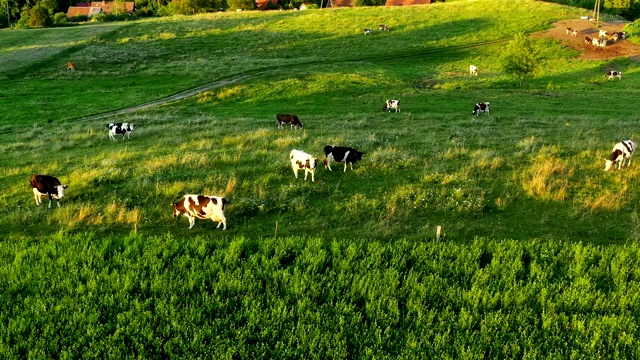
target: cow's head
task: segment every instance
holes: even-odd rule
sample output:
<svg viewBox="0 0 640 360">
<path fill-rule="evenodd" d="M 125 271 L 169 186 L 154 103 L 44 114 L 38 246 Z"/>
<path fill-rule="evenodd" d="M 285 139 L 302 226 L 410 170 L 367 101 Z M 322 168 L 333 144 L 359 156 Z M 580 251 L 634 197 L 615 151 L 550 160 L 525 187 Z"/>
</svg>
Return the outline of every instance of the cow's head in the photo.
<svg viewBox="0 0 640 360">
<path fill-rule="evenodd" d="M 179 203 L 172 203 L 173 210 L 173 214 L 174 218 L 179 216 L 181 213 L 181 212 L 178 208 Z"/>
<path fill-rule="evenodd" d="M 357 151 L 355 152 L 356 158 L 358 161 L 362 160 L 362 156 L 366 153 Z"/>
<path fill-rule="evenodd" d="M 609 171 L 614 163 L 610 160 L 606 160 L 605 163 L 605 167 L 604 171 Z"/>
<path fill-rule="evenodd" d="M 65 189 L 69 186 L 67 185 L 57 185 L 59 186 L 55 186 L 57 193 L 57 198 L 60 199 L 64 198 L 64 189 Z"/>
</svg>

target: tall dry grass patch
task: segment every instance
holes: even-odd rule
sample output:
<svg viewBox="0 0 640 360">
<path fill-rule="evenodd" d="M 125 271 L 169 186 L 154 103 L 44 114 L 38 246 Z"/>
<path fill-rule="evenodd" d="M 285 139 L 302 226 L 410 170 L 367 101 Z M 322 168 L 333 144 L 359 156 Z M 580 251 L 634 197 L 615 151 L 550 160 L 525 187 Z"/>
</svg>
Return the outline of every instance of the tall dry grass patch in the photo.
<svg viewBox="0 0 640 360">
<path fill-rule="evenodd" d="M 534 163 L 524 170 L 521 183 L 526 194 L 534 198 L 547 201 L 565 201 L 568 197 L 570 180 L 574 173 L 575 169 L 567 166 L 568 160 L 562 160 L 557 157 L 558 149 L 555 147 L 543 147 L 532 162 Z"/>
</svg>

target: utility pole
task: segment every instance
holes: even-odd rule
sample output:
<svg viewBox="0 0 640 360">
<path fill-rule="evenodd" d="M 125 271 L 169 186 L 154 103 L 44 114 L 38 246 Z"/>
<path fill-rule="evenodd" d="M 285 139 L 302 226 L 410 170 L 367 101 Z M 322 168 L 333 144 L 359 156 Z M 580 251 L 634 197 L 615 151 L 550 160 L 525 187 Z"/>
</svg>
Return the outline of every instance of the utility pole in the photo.
<svg viewBox="0 0 640 360">
<path fill-rule="evenodd" d="M 600 4 L 600 0 L 596 0 L 595 3 L 593 15 L 592 17 L 596 19 L 596 26 L 597 28 L 599 24 Z"/>
<path fill-rule="evenodd" d="M 9 4 L 9 0 L 5 0 L 7 1 L 7 14 L 8 24 L 8 28 L 10 28 L 10 19 Z"/>
</svg>

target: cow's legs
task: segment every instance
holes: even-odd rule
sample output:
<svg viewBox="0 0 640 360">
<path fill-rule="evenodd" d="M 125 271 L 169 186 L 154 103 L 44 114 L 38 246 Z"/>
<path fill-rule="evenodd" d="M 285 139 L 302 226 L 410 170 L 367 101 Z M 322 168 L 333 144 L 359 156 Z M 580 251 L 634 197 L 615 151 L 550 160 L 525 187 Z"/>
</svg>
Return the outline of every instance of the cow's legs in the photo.
<svg viewBox="0 0 640 360">
<path fill-rule="evenodd" d="M 298 178 L 298 168 L 294 166 L 292 166 L 293 171 L 296 179 Z"/>
<path fill-rule="evenodd" d="M 346 172 L 347 168 L 347 165 L 348 161 L 347 163 L 346 158 L 344 164 L 344 168 L 343 172 Z"/>
<path fill-rule="evenodd" d="M 36 205 L 40 205 L 41 203 L 41 198 L 36 188 L 33 188 L 34 195 L 36 203 Z"/>
<path fill-rule="evenodd" d="M 195 218 L 191 216 L 187 216 L 186 214 L 184 215 L 188 217 L 188 218 L 190 226 L 189 225 L 189 230 L 193 228 L 195 224 Z"/>
<path fill-rule="evenodd" d="M 51 208 L 52 197 L 50 193 L 49 195 L 49 201 L 50 199 L 49 203 L 48 208 Z"/>
<path fill-rule="evenodd" d="M 330 165 L 331 158 L 328 156 L 326 156 L 326 164 L 325 168 L 328 168 L 329 171 L 332 171 Z"/>
<path fill-rule="evenodd" d="M 61 207 L 60 202 L 59 198 L 58 200 L 57 198 L 57 205 L 59 209 Z"/>
<path fill-rule="evenodd" d="M 222 230 L 226 230 L 226 217 L 225 219 L 224 215 L 220 215 L 219 218 L 217 227 L 216 227 L 217 229 L 220 228 L 221 224 L 223 226 Z M 212 220 L 215 222 L 216 222 L 216 220 Z"/>
</svg>

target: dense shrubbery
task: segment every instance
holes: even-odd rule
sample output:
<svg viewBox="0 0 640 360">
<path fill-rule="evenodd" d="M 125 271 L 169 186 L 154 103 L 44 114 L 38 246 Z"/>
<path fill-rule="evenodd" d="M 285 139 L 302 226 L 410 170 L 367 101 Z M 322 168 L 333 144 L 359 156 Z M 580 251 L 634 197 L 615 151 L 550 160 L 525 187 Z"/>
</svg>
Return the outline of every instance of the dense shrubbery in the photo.
<svg viewBox="0 0 640 360">
<path fill-rule="evenodd" d="M 77 15 L 68 19 L 69 22 L 77 23 L 78 22 L 85 22 L 89 20 L 89 18 L 85 15 Z"/>
<path fill-rule="evenodd" d="M 128 236 L 100 239 L 88 235 L 0 245 L 0 356 L 4 358 L 28 357 L 145 358 L 214 358 L 218 357 L 265 358 L 445 358 L 561 358 L 638 357 L 640 290 L 640 245 L 607 248 L 554 242 L 476 241 L 470 244 L 396 241 L 392 242 L 335 240 L 329 243 L 314 239 L 295 238 L 251 240 Z"/>
<path fill-rule="evenodd" d="M 136 19 L 135 15 L 133 15 L 125 13 L 118 14 L 110 13 L 102 13 L 96 15 L 92 17 L 91 21 L 102 22 L 108 22 L 119 21 L 134 20 Z"/>
</svg>

